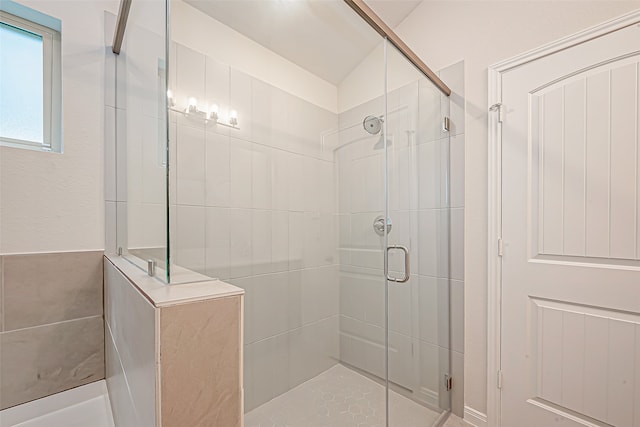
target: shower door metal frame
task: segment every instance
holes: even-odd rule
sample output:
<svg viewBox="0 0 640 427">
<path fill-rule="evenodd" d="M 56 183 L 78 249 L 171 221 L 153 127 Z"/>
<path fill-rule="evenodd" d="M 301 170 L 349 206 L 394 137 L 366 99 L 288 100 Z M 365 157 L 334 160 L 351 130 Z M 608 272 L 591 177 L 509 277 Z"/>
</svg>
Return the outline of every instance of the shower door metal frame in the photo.
<svg viewBox="0 0 640 427">
<path fill-rule="evenodd" d="M 452 92 L 450 88 L 434 73 L 385 22 L 362 0 L 344 0 L 346 4 L 350 6 L 360 17 L 385 39 L 396 47 L 405 58 L 411 62 L 421 72 L 446 96 L 450 96 Z"/>
</svg>

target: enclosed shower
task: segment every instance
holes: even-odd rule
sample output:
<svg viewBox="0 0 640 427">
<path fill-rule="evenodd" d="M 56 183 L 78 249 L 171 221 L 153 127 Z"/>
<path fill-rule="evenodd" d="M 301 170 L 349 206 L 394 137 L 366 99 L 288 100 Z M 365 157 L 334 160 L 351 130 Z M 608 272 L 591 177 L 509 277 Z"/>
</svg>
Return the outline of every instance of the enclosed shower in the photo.
<svg viewBox="0 0 640 427">
<path fill-rule="evenodd" d="M 264 1 L 171 0 L 132 3 L 117 70 L 118 186 L 127 199 L 117 205 L 118 253 L 170 286 L 216 278 L 244 289 L 244 395 L 245 425 L 401 426 L 414 427 L 441 424 L 451 407 L 450 316 L 449 100 L 446 87 L 414 54 L 400 51 L 376 21 L 359 17 L 369 9 L 358 1 Z"/>
</svg>

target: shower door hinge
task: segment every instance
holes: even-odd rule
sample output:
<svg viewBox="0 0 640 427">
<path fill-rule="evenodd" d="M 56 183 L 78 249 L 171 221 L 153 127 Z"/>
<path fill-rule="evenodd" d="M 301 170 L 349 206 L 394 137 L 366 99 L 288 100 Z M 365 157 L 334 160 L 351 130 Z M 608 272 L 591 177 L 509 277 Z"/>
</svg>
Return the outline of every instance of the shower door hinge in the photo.
<svg viewBox="0 0 640 427">
<path fill-rule="evenodd" d="M 446 391 L 448 391 L 452 390 L 452 378 L 449 373 L 444 375 L 445 387 Z"/>
<path fill-rule="evenodd" d="M 446 116 L 444 118 L 443 116 L 442 126 L 442 130 L 443 132 L 447 132 L 450 131 L 450 118 Z"/>
<path fill-rule="evenodd" d="M 497 387 L 498 389 L 502 389 L 503 385 L 503 375 L 501 370 L 500 369 L 497 373 Z"/>
<path fill-rule="evenodd" d="M 497 244 L 498 252 L 498 256 L 502 257 L 504 254 L 504 247 L 503 240 L 500 238 L 498 238 L 498 246 Z"/>
<path fill-rule="evenodd" d="M 503 105 L 502 103 L 497 103 L 492 105 L 489 109 L 489 111 L 497 111 L 498 113 L 498 122 L 502 124 L 504 120 Z"/>
</svg>

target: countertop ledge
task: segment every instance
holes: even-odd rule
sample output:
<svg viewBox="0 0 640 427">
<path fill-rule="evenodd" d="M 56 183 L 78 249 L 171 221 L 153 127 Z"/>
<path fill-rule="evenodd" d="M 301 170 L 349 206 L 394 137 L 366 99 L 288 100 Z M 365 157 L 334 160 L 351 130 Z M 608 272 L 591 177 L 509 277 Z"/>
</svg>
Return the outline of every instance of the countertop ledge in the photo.
<svg viewBox="0 0 640 427">
<path fill-rule="evenodd" d="M 136 286 L 147 298 L 157 308 L 212 299 L 229 297 L 245 294 L 243 289 L 216 279 L 206 280 L 188 283 L 168 285 L 153 277 L 149 276 L 143 271 L 122 257 L 110 255 L 105 255 L 105 258 L 110 262 Z"/>
</svg>

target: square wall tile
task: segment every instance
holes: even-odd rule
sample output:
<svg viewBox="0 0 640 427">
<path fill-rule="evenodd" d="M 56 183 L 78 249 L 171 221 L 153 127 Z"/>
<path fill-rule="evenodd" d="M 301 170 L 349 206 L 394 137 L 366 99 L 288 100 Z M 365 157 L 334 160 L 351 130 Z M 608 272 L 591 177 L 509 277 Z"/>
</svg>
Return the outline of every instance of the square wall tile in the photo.
<svg viewBox="0 0 640 427">
<path fill-rule="evenodd" d="M 92 317 L 0 333 L 0 387 L 2 391 L 0 398 L 0 410 L 105 378 L 104 377 L 104 325 L 102 315 Z"/>
<path fill-rule="evenodd" d="M 4 256 L 4 327 L 7 331 L 92 316 L 101 316 L 103 312 L 103 265 L 102 267 L 103 251 L 54 253 Z"/>
</svg>

